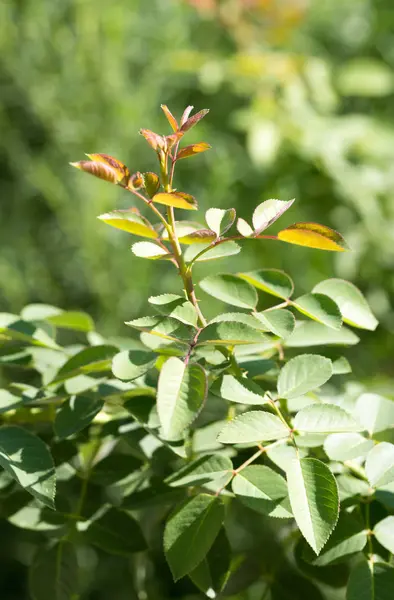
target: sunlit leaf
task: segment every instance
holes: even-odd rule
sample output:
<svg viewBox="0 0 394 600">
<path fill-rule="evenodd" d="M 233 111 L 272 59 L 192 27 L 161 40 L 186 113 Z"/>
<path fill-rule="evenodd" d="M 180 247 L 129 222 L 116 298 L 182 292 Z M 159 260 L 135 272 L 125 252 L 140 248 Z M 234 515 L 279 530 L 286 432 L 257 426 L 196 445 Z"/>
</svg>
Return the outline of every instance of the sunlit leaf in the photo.
<svg viewBox="0 0 394 600">
<path fill-rule="evenodd" d="M 314 404 L 304 408 L 298 412 L 294 419 L 293 424 L 295 429 L 302 432 L 317 433 L 328 433 L 357 432 L 363 430 L 363 426 L 358 423 L 344 410 L 338 406 L 330 404 Z"/>
<path fill-rule="evenodd" d="M 322 356 L 310 354 L 304 354 L 296 357 L 290 360 L 281 370 L 278 380 L 278 392 L 280 397 L 287 398 L 293 398 L 300 396 L 321 386 L 332 376 L 332 365 L 331 360 Z"/>
<path fill-rule="evenodd" d="M 293 306 L 303 314 L 316 321 L 334 329 L 340 329 L 342 325 L 342 316 L 337 304 L 332 299 L 326 295 L 318 293 L 313 293 L 311 294 L 307 294 L 293 301 Z"/>
<path fill-rule="evenodd" d="M 337 232 L 326 226 L 314 223 L 296 223 L 279 232 L 277 236 L 279 240 L 289 243 L 317 249 L 342 252 L 349 249 L 343 237 Z"/>
<path fill-rule="evenodd" d="M 277 416 L 267 412 L 261 411 L 250 411 L 242 414 L 226 424 L 218 436 L 218 442 L 225 444 L 229 444 L 261 442 L 285 438 L 289 436 L 290 432 L 286 426 Z"/>
<path fill-rule="evenodd" d="M 334 433 L 327 437 L 324 442 L 324 449 L 326 453 L 331 460 L 340 461 L 351 460 L 356 458 L 365 456 L 374 445 L 373 441 L 364 437 L 358 433 Z"/>
<path fill-rule="evenodd" d="M 391 553 L 394 554 L 394 516 L 389 516 L 384 519 L 376 524 L 374 528 L 374 534 L 379 543 Z"/>
<path fill-rule="evenodd" d="M 232 489 L 238 499 L 246 506 L 257 512 L 271 517 L 282 518 L 291 518 L 292 516 L 288 497 L 288 493 L 286 481 L 283 477 L 268 467 L 261 465 L 252 465 L 247 467 L 234 477 L 232 484 Z"/>
<path fill-rule="evenodd" d="M 216 240 L 216 234 L 212 230 L 208 229 L 198 229 L 184 235 L 178 238 L 180 243 L 187 244 L 208 244 Z M 196 253 L 196 254 L 202 250 L 201 246 L 197 247 L 192 251 Z"/>
<path fill-rule="evenodd" d="M 161 107 L 170 125 L 174 132 L 176 132 L 177 131 L 179 127 L 177 122 L 175 118 L 169 109 L 167 105 L 161 104 Z"/>
<path fill-rule="evenodd" d="M 118 182 L 122 182 L 126 185 L 130 177 L 130 172 L 126 165 L 117 159 L 109 155 L 101 153 L 97 153 L 95 154 L 87 154 L 90 160 L 94 162 L 96 161 L 108 166 L 114 170 L 116 174 Z"/>
<path fill-rule="evenodd" d="M 200 287 L 208 294 L 222 301 L 237 307 L 253 309 L 257 305 L 258 297 L 254 288 L 247 282 L 236 276 L 228 274 L 219 274 L 206 277 L 199 283 Z"/>
<path fill-rule="evenodd" d="M 302 534 L 316 554 L 319 554 L 326 543 L 337 523 L 339 512 L 339 501 L 337 484 L 334 476 L 325 464 L 314 458 L 295 458 L 287 472 L 287 477 L 291 507 L 298 526 Z"/>
<path fill-rule="evenodd" d="M 171 257 L 170 253 L 166 249 L 159 245 L 151 242 L 138 242 L 132 245 L 132 251 L 135 256 L 142 258 L 153 259 L 157 259 L 165 257 L 170 258 Z"/>
<path fill-rule="evenodd" d="M 293 332 L 295 325 L 295 319 L 293 315 L 289 310 L 282 309 L 259 312 L 254 313 L 255 317 L 272 333 L 281 338 L 287 338 Z"/>
<path fill-rule="evenodd" d="M 209 113 L 209 109 L 202 109 L 202 110 L 190 117 L 185 121 L 182 119 L 181 131 L 185 132 L 189 130 L 193 127 L 203 118 Z"/>
<path fill-rule="evenodd" d="M 175 192 L 167 193 L 163 192 L 157 194 L 152 198 L 153 202 L 164 205 L 187 210 L 198 210 L 197 202 L 195 198 L 189 194 L 184 193 L 180 192 Z"/>
<path fill-rule="evenodd" d="M 254 231 L 246 221 L 242 218 L 238 218 L 237 223 L 237 229 L 240 234 L 244 237 L 249 237 L 253 236 L 254 232 Z"/>
<path fill-rule="evenodd" d="M 158 233 L 142 218 L 137 214 L 134 209 L 127 209 L 123 210 L 117 210 L 97 216 L 98 218 L 107 224 L 118 229 L 120 229 L 139 236 L 153 239 L 158 237 Z"/>
<path fill-rule="evenodd" d="M 155 150 L 156 150 L 160 149 L 165 150 L 166 146 L 166 143 L 164 138 L 150 130 L 146 129 L 142 129 L 141 128 L 140 133 L 146 140 L 151 147 Z"/>
<path fill-rule="evenodd" d="M 254 211 L 253 216 L 253 224 L 256 235 L 260 233 L 266 229 L 276 221 L 284 212 L 290 208 L 294 201 L 294 199 L 289 201 L 283 201 L 275 199 L 269 199 L 260 204 Z"/>
<path fill-rule="evenodd" d="M 352 331 L 346 327 L 342 326 L 340 330 L 335 330 L 317 322 L 310 322 L 304 321 L 302 322 L 297 322 L 295 330 L 285 341 L 285 345 L 292 348 L 301 347 L 323 346 L 332 345 L 342 345 L 347 346 L 356 344 L 360 341 L 357 335 Z"/>
<path fill-rule="evenodd" d="M 364 393 L 358 398 L 354 407 L 353 414 L 364 427 L 372 435 L 393 427 L 394 421 L 394 402 L 377 394 Z"/>
<path fill-rule="evenodd" d="M 197 345 L 207 344 L 218 345 L 238 345 L 258 343 L 262 343 L 270 341 L 262 332 L 254 327 L 250 327 L 248 324 L 239 322 L 226 322 L 212 323 L 203 329 L 198 338 Z"/>
<path fill-rule="evenodd" d="M 378 324 L 378 322 L 371 311 L 367 302 L 361 292 L 351 283 L 342 279 L 333 278 L 324 281 L 316 285 L 313 291 L 330 297 L 339 307 L 345 322 L 353 326 L 369 330 L 375 330 Z"/>
<path fill-rule="evenodd" d="M 199 364 L 191 364 L 187 365 L 177 357 L 170 357 L 162 367 L 159 378 L 157 396 L 157 409 L 165 440 L 175 440 L 181 438 L 186 428 L 196 417 L 200 411 L 206 398 L 207 386 L 205 371 Z"/>
<path fill-rule="evenodd" d="M 394 481 L 394 445 L 387 442 L 382 442 L 373 447 L 370 451 L 367 456 L 365 468 L 368 479 L 371 485 L 375 487 L 379 487 L 385 485 Z"/>
<path fill-rule="evenodd" d="M 205 246 L 197 245 L 190 246 L 185 253 L 185 258 L 186 262 L 196 261 L 197 262 L 204 262 L 236 255 L 241 251 L 241 247 L 234 241 L 228 241 L 218 245 L 214 245 L 211 247 L 209 243 Z M 201 255 L 196 258 L 201 251 L 205 251 Z"/>
<path fill-rule="evenodd" d="M 204 142 L 199 142 L 201 143 L 196 143 L 185 147 L 180 150 L 177 154 L 177 160 L 186 158 L 206 151 L 210 149 L 211 147 L 210 145 Z"/>
<path fill-rule="evenodd" d="M 209 208 L 205 214 L 205 218 L 208 226 L 211 230 L 215 232 L 218 237 L 224 234 L 230 229 L 234 222 L 236 217 L 236 213 L 235 209 L 231 208 L 226 210 L 217 208 Z"/>
<path fill-rule="evenodd" d="M 233 466 L 231 461 L 228 457 L 217 454 L 208 455 L 202 456 L 184 466 L 165 480 L 167 484 L 174 487 L 180 486 L 201 485 L 209 481 L 213 481 L 227 473 L 232 473 Z"/>
<path fill-rule="evenodd" d="M 267 403 L 268 401 L 259 385 L 252 380 L 246 378 L 236 377 L 226 373 L 221 380 L 217 380 L 211 388 L 211 392 L 221 396 L 223 399 L 238 403 L 252 405 L 262 405 Z"/>
<path fill-rule="evenodd" d="M 237 274 L 238 276 L 247 281 L 256 288 L 283 299 L 287 300 L 292 294 L 294 290 L 294 284 L 290 277 L 282 271 L 275 269 L 263 269 L 261 270 Z"/>
</svg>

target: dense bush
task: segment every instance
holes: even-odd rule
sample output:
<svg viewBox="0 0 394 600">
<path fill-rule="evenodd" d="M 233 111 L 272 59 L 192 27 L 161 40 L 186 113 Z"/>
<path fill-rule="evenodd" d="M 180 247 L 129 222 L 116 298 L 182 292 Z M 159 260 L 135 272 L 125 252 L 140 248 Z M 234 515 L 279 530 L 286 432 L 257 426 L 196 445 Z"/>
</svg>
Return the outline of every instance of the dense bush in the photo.
<svg viewBox="0 0 394 600">
<path fill-rule="evenodd" d="M 150 314 L 126 322 L 138 335 L 125 338 L 105 338 L 95 331 L 92 319 L 82 312 L 64 311 L 48 304 L 28 304 L 19 315 L 1 314 L 1 359 L 11 376 L 8 388 L 0 391 L 0 463 L 4 469 L 0 481 L 1 517 L 20 530 L 17 558 L 29 568 L 29 593 L 32 600 L 106 598 L 215 598 L 282 600 L 300 598 L 309 600 L 390 598 L 394 589 L 394 489 L 393 400 L 369 391 L 360 381 L 345 388 L 336 378 L 352 371 L 340 348 L 359 343 L 353 328 L 374 331 L 378 323 L 363 295 L 353 284 L 336 277 L 319 282 L 308 294 L 294 294 L 294 283 L 286 272 L 268 267 L 235 273 L 218 272 L 215 261 L 241 253 L 241 244 L 292 245 L 303 246 L 302 252 L 348 252 L 347 244 L 339 232 L 313 222 L 296 222 L 273 235 L 266 232 L 295 202 L 271 199 L 257 205 L 251 219 L 236 218 L 235 209 L 209 208 L 204 221 L 176 220 L 183 210 L 193 214 L 198 207 L 195 197 L 174 187 L 177 163 L 211 149 L 207 142 L 182 143 L 207 110 L 192 114 L 189 106 L 178 123 L 166 106 L 162 106 L 173 132 L 163 137 L 145 128 L 140 131 L 159 159 L 159 172 L 131 172 L 122 162 L 106 154 L 93 154 L 73 165 L 134 195 L 138 206 L 104 213 L 98 218 L 115 228 L 146 239 L 132 244 L 135 257 L 156 261 L 164 270 L 173 264 L 179 277 L 178 288 L 148 298 Z M 196 271 L 207 261 L 211 273 L 196 282 Z"/>
</svg>

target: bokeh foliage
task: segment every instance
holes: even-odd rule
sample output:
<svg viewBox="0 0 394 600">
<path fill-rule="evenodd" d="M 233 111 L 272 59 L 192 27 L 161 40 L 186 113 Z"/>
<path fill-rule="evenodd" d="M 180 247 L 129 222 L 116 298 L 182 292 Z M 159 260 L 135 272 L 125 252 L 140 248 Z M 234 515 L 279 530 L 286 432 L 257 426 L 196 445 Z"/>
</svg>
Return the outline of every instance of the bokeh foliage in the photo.
<svg viewBox="0 0 394 600">
<path fill-rule="evenodd" d="M 179 166 L 178 181 L 198 198 L 201 208 L 235 206 L 240 217 L 249 215 L 253 206 L 270 197 L 298 200 L 286 222 L 317 220 L 342 231 L 354 252 L 336 256 L 266 244 L 252 247 L 226 264 L 234 271 L 274 266 L 293 273 L 299 295 L 333 274 L 352 280 L 366 294 L 381 324 L 374 336 L 366 336 L 352 357 L 354 372 L 382 389 L 392 368 L 394 221 L 394 128 L 392 110 L 394 83 L 394 19 L 391 0 L 148 0 L 63 0 L 7 0 L 0 5 L 0 141 L 1 215 L 0 300 L 2 310 L 17 312 L 28 302 L 47 302 L 69 309 L 82 308 L 95 316 L 100 332 L 128 334 L 122 323 L 141 314 L 148 290 L 152 294 L 179 288 L 169 269 L 160 270 L 154 262 L 141 261 L 128 251 L 129 237 L 112 231 L 94 218 L 98 214 L 129 205 L 129 194 L 72 172 L 67 162 L 88 152 L 107 152 L 144 171 L 152 168 L 152 156 L 135 134 L 141 125 L 158 131 L 162 127 L 158 107 L 163 102 L 179 113 L 186 104 L 211 107 L 210 119 L 202 124 L 197 135 L 214 146 L 210 158 Z M 21 566 L 6 554 L 3 558 L 2 580 Z M 29 541 L 24 539 L 18 547 L 20 562 L 28 561 Z M 16 534 L 9 524 L 3 532 L 5 544 L 16 544 Z M 124 590 L 108 591 L 108 597 L 123 598 Z M 20 587 L 5 599 L 22 598 Z M 209 270 L 199 266 L 201 277 Z M 24 581 L 14 577 L 14 587 Z M 115 562 L 113 569 L 127 569 Z"/>
</svg>

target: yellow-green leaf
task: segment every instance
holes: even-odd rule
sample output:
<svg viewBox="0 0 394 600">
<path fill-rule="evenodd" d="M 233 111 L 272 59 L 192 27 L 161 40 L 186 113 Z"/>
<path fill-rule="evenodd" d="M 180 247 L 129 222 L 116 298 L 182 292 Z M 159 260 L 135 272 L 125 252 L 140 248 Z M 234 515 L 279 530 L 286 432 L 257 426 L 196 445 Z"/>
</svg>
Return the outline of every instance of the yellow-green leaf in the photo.
<svg viewBox="0 0 394 600">
<path fill-rule="evenodd" d="M 194 197 L 189 194 L 179 192 L 163 193 L 165 192 L 156 194 L 153 198 L 153 202 L 164 205 L 187 210 L 197 210 L 197 203 Z"/>
<path fill-rule="evenodd" d="M 342 252 L 349 250 L 347 243 L 339 233 L 326 226 L 315 223 L 296 223 L 279 232 L 277 236 L 279 240 L 289 243 L 317 249 Z"/>
<path fill-rule="evenodd" d="M 170 125 L 174 132 L 178 131 L 179 127 L 177 122 L 175 118 L 169 109 L 167 105 L 162 104 L 161 107 Z"/>
<path fill-rule="evenodd" d="M 98 218 L 107 224 L 118 229 L 123 230 L 138 236 L 154 239 L 158 237 L 158 233 L 149 225 L 139 215 L 135 213 L 134 209 L 127 209 L 125 210 L 115 210 L 98 216 Z"/>
</svg>

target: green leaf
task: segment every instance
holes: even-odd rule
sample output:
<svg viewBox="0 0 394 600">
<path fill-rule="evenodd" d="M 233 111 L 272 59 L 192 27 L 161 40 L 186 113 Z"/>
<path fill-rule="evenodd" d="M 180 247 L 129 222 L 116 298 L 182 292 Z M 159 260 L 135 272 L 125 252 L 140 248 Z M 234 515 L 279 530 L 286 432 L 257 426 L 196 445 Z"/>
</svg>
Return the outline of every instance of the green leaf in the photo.
<svg viewBox="0 0 394 600">
<path fill-rule="evenodd" d="M 236 217 L 236 213 L 235 209 L 231 208 L 226 210 L 217 208 L 209 208 L 205 214 L 206 222 L 210 230 L 214 231 L 218 237 L 224 234 L 230 229 L 234 222 Z"/>
<path fill-rule="evenodd" d="M 252 315 L 238 312 L 239 313 L 223 313 L 218 315 L 211 320 L 209 324 L 225 322 L 232 323 L 241 323 L 258 330 L 265 332 L 269 330 L 263 323 Z"/>
<path fill-rule="evenodd" d="M 342 374 L 347 374 L 352 372 L 352 370 L 351 366 L 348 361 L 345 357 L 339 357 L 339 358 L 333 361 L 333 374 L 337 375 Z"/>
<path fill-rule="evenodd" d="M 175 307 L 170 314 L 171 318 L 172 317 L 186 325 L 190 325 L 193 327 L 197 327 L 198 320 L 198 316 L 195 308 L 191 302 L 187 301 Z"/>
<path fill-rule="evenodd" d="M 352 568 L 349 579 L 346 596 L 346 600 L 391 600 L 394 587 L 394 568 L 386 563 L 367 561 L 364 557 L 361 561 Z"/>
<path fill-rule="evenodd" d="M 254 316 L 271 332 L 281 338 L 287 338 L 293 331 L 295 327 L 295 319 L 293 315 L 290 311 L 283 309 L 278 309 L 276 310 L 272 310 L 254 313 Z"/>
<path fill-rule="evenodd" d="M 143 174 L 143 176 L 144 186 L 147 193 L 150 198 L 154 197 L 158 191 L 160 187 L 160 182 L 159 178 L 156 173 L 151 172 L 147 172 Z"/>
<path fill-rule="evenodd" d="M 202 243 L 194 244 L 188 247 L 184 256 L 186 262 L 205 262 L 238 254 L 241 250 L 241 248 L 235 241 L 229 241 L 213 246 L 209 243 L 203 245 Z M 197 258 L 195 257 L 203 251 L 205 252 Z"/>
<path fill-rule="evenodd" d="M 64 311 L 59 314 L 47 317 L 46 321 L 51 324 L 58 328 L 71 330 L 76 331 L 87 332 L 94 331 L 94 323 L 91 317 L 84 312 L 74 311 Z"/>
<path fill-rule="evenodd" d="M 309 433 L 336 433 L 362 431 L 363 427 L 353 419 L 351 415 L 338 406 L 330 404 L 315 404 L 306 407 L 297 413 L 293 422 L 293 427 L 299 431 Z"/>
<path fill-rule="evenodd" d="M 231 560 L 231 549 L 224 529 L 222 526 L 214 542 L 207 555 L 194 570 L 189 573 L 189 576 L 195 585 L 209 598 L 214 598 L 222 591 L 227 581 L 230 574 Z"/>
<path fill-rule="evenodd" d="M 125 512 L 111 507 L 104 515 L 91 522 L 84 533 L 84 536 L 87 542 L 92 544 L 111 554 L 126 556 L 142 551 L 146 549 L 146 544 L 139 525 L 137 521 Z"/>
<path fill-rule="evenodd" d="M 232 375 L 225 374 L 221 380 L 216 380 L 210 391 L 226 400 L 242 404 L 253 405 L 262 405 L 267 403 L 267 399 L 265 396 L 263 391 L 258 384 L 251 380 L 246 378 L 235 377 Z"/>
<path fill-rule="evenodd" d="M 23 399 L 10 393 L 9 391 L 2 389 L 0 392 L 0 414 L 4 413 L 10 410 L 13 410 L 24 404 Z"/>
<path fill-rule="evenodd" d="M 200 282 L 200 287 L 208 294 L 219 300 L 238 307 L 249 309 L 254 309 L 258 301 L 258 297 L 254 288 L 244 280 L 236 276 L 228 274 L 220 274 L 207 277 Z"/>
<path fill-rule="evenodd" d="M 347 281 L 340 279 L 333 278 L 324 281 L 315 286 L 313 292 L 324 294 L 330 297 L 338 305 L 343 317 L 344 322 L 355 327 L 370 330 L 375 330 L 378 324 L 378 322 L 371 311 L 367 302 L 361 292 L 354 285 Z"/>
<path fill-rule="evenodd" d="M 3 340 L 14 340 L 29 345 L 59 350 L 59 347 L 56 343 L 45 330 L 39 327 L 33 322 L 25 321 L 19 318 L 18 316 L 7 313 L 0 313 L 0 334 Z"/>
<path fill-rule="evenodd" d="M 275 296 L 286 300 L 291 297 L 294 290 L 294 285 L 292 280 L 285 272 L 275 269 L 263 269 L 261 270 L 243 273 L 238 273 L 238 276 L 251 284 L 258 289 Z"/>
<path fill-rule="evenodd" d="M 332 375 L 332 364 L 330 360 L 322 356 L 309 354 L 304 354 L 291 359 L 281 370 L 278 380 L 278 393 L 280 397 L 291 399 L 300 396 L 321 386 L 329 380 Z"/>
<path fill-rule="evenodd" d="M 393 481 L 394 481 L 394 445 L 387 442 L 383 442 L 378 444 L 371 449 L 367 456 L 365 467 L 367 477 L 370 483 L 374 487 L 380 487 Z"/>
<path fill-rule="evenodd" d="M 220 530 L 224 519 L 224 507 L 220 498 L 205 494 L 199 494 L 186 502 L 170 517 L 166 524 L 164 534 L 164 549 L 165 555 L 175 581 L 194 570 L 201 561 L 206 557 Z"/>
<path fill-rule="evenodd" d="M 45 532 L 55 532 L 59 535 L 66 534 L 68 522 L 67 517 L 63 517 L 61 513 L 53 511 L 47 507 L 43 507 L 38 501 L 34 500 L 33 501 L 19 509 L 6 519 L 11 523 L 11 524 L 25 530 Z"/>
<path fill-rule="evenodd" d="M 338 519 L 339 511 L 339 501 L 337 484 L 335 478 L 328 467 L 319 460 L 312 458 L 294 459 L 287 473 L 287 477 L 290 501 L 292 510 L 298 526 L 302 534 L 317 555 L 319 554 L 334 529 Z"/>
<path fill-rule="evenodd" d="M 328 327 L 335 329 L 340 329 L 342 325 L 342 317 L 338 305 L 329 297 L 323 294 L 317 293 L 313 293 L 304 295 L 293 302 L 293 305 L 298 311 L 312 319 Z"/>
<path fill-rule="evenodd" d="M 324 442 L 324 449 L 327 455 L 331 460 L 338 461 L 345 461 L 354 459 L 360 457 L 364 457 L 374 445 L 372 440 L 367 439 L 358 433 L 335 433 L 328 436 Z"/>
<path fill-rule="evenodd" d="M 166 479 L 165 483 L 173 487 L 186 486 L 202 485 L 207 482 L 213 481 L 227 473 L 232 473 L 233 467 L 231 460 L 227 456 L 216 454 L 202 456 L 192 462 L 187 464 Z"/>
<path fill-rule="evenodd" d="M 286 340 L 286 347 L 304 347 L 330 345 L 355 345 L 360 341 L 357 335 L 350 330 L 343 326 L 342 326 L 340 330 L 334 330 L 318 323 L 304 321 L 306 322 L 298 322 L 294 331 Z"/>
<path fill-rule="evenodd" d="M 273 517 L 282 518 L 291 518 L 292 514 L 289 504 L 287 485 L 285 479 L 280 475 L 268 467 L 261 465 L 252 465 L 246 467 L 235 476 L 232 482 L 232 490 L 239 500 L 246 506 L 262 514 Z"/>
<path fill-rule="evenodd" d="M 269 199 L 258 205 L 254 211 L 252 220 L 256 235 L 259 234 L 270 226 L 287 210 L 291 207 L 295 200 L 285 201 L 274 199 Z"/>
<path fill-rule="evenodd" d="M 134 255 L 141 258 L 153 259 L 157 259 L 165 257 L 170 258 L 171 256 L 169 252 L 164 248 L 155 243 L 151 242 L 136 242 L 131 248 Z"/>
<path fill-rule="evenodd" d="M 185 430 L 196 417 L 204 404 L 207 391 L 207 383 L 205 371 L 199 364 L 186 364 L 177 357 L 170 357 L 162 367 L 159 378 L 157 396 L 157 409 L 165 440 L 176 440 L 181 438 Z"/>
<path fill-rule="evenodd" d="M 394 402 L 383 397 L 377 394 L 371 394 L 363 394 L 358 398 L 354 408 L 353 414 L 371 435 L 383 431 L 392 427 L 394 422 Z"/>
<path fill-rule="evenodd" d="M 250 443 L 267 441 L 285 438 L 289 436 L 290 431 L 278 417 L 267 412 L 261 411 L 250 411 L 242 414 L 226 424 L 218 436 L 218 442 L 225 444 Z"/>
<path fill-rule="evenodd" d="M 49 549 L 41 550 L 35 557 L 32 565 L 30 569 L 29 580 L 29 588 L 32 600 L 75 600 L 78 596 L 79 586 L 78 579 L 78 566 L 75 548 L 71 543 L 62 540 L 57 544 Z"/>
<path fill-rule="evenodd" d="M 110 370 L 112 357 L 116 354 L 118 348 L 108 345 L 99 345 L 95 346 L 89 347 L 78 352 L 73 356 L 61 367 L 52 383 L 57 383 L 66 380 L 67 378 L 82 374 L 86 375 L 92 373 L 103 371 Z"/>
<path fill-rule="evenodd" d="M 188 210 L 197 210 L 198 206 L 195 198 L 189 194 L 181 192 L 163 193 L 157 193 L 153 198 L 153 202 L 177 208 Z"/>
<path fill-rule="evenodd" d="M 115 210 L 97 217 L 105 223 L 113 227 L 141 237 L 154 239 L 158 237 L 157 231 L 150 225 L 148 221 L 142 218 L 134 208 L 122 210 Z"/>
<path fill-rule="evenodd" d="M 391 553 L 394 554 L 394 516 L 389 516 L 384 519 L 376 524 L 374 528 L 374 533 L 375 537 L 379 543 Z"/>
<path fill-rule="evenodd" d="M 279 240 L 289 243 L 316 249 L 341 252 L 349 250 L 349 247 L 343 237 L 337 231 L 333 230 L 326 226 L 315 223 L 296 223 L 279 232 L 277 236 Z"/>
<path fill-rule="evenodd" d="M 125 350 L 113 356 L 112 363 L 112 371 L 115 377 L 124 381 L 130 381 L 138 378 L 142 376 L 154 366 L 158 356 L 152 352 L 150 352 L 139 350 Z"/>
<path fill-rule="evenodd" d="M 236 345 L 270 342 L 270 339 L 257 329 L 246 324 L 238 322 L 222 322 L 218 323 L 210 324 L 202 330 L 198 338 L 197 347 L 203 344 L 218 345 L 216 346 L 227 345 L 231 346 Z"/>
<path fill-rule="evenodd" d="M 54 463 L 48 447 L 39 437 L 22 428 L 15 426 L 2 426 L 0 430 L 0 465 L 27 491 L 47 506 L 54 509 L 54 501 L 56 485 Z"/>
<path fill-rule="evenodd" d="M 74 396 L 64 402 L 62 406 L 57 411 L 54 423 L 54 429 L 56 436 L 60 439 L 64 439 L 73 435 L 91 424 L 95 416 L 99 413 L 105 403 L 95 395 L 90 396 Z"/>
<path fill-rule="evenodd" d="M 184 302 L 185 298 L 177 294 L 167 293 L 166 294 L 162 294 L 157 296 L 152 296 L 148 298 L 148 302 L 154 305 L 160 306 L 165 305 L 171 304 L 179 301 Z"/>
<path fill-rule="evenodd" d="M 330 564 L 346 560 L 352 555 L 362 551 L 367 543 L 367 532 L 363 523 L 350 514 L 343 512 L 340 516 L 337 524 L 331 536 L 318 557 L 315 554 L 308 546 L 304 553 L 304 559 L 308 562 L 316 566 L 323 567 Z"/>
</svg>

